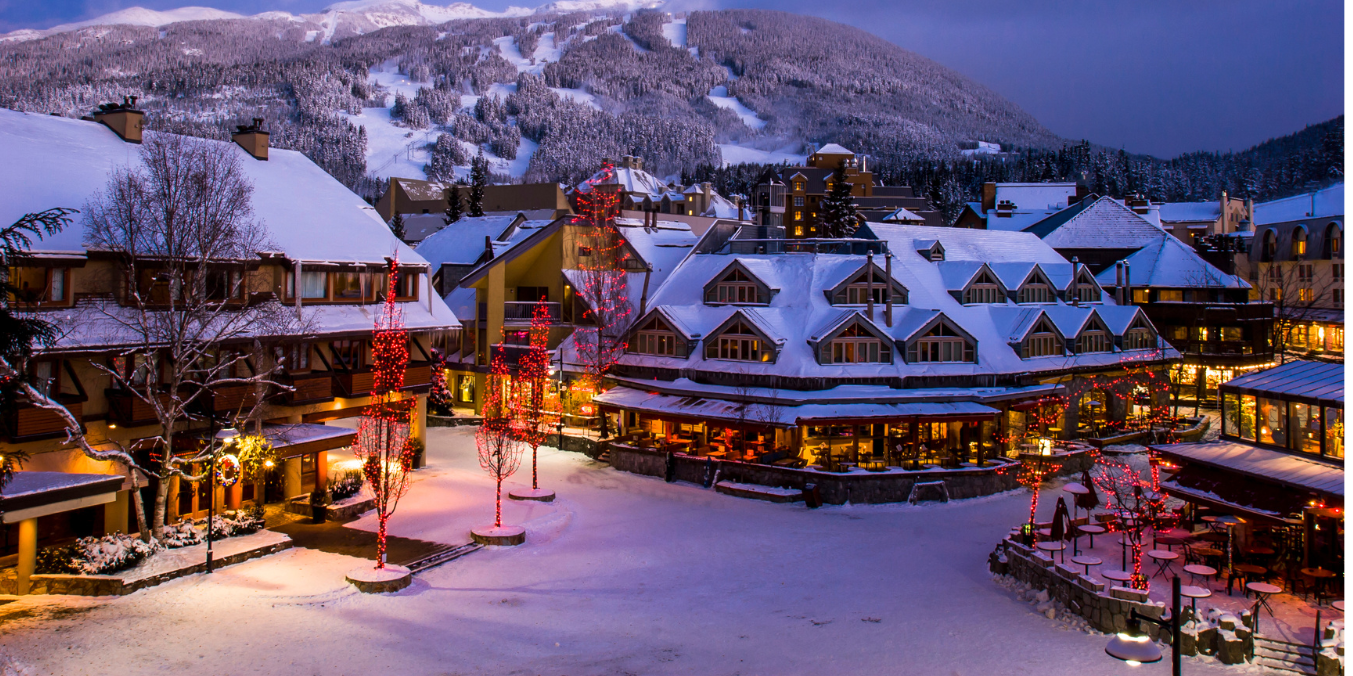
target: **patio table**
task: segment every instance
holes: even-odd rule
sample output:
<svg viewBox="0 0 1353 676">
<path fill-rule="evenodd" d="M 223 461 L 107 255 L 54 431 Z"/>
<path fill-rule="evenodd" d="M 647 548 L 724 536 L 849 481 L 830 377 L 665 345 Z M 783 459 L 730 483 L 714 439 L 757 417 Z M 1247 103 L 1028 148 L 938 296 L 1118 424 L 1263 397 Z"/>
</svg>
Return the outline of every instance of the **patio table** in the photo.
<svg viewBox="0 0 1353 676">
<path fill-rule="evenodd" d="M 1271 616 L 1275 616 L 1273 610 L 1267 600 L 1274 594 L 1282 592 L 1282 588 L 1273 584 L 1261 582 L 1251 582 L 1246 585 L 1246 589 L 1256 595 L 1257 599 L 1255 606 L 1255 632 L 1257 635 L 1261 608 L 1268 610 Z"/>
<path fill-rule="evenodd" d="M 1196 600 L 1200 598 L 1209 598 L 1212 594 L 1211 590 L 1203 587 L 1195 586 L 1182 586 L 1180 590 L 1181 596 L 1191 599 L 1191 607 L 1195 618 L 1197 617 Z"/>
<path fill-rule="evenodd" d="M 1065 562 L 1065 556 L 1064 552 L 1066 548 L 1066 543 L 1059 541 L 1040 541 L 1035 545 L 1039 549 L 1050 553 L 1057 552 L 1061 552 L 1061 559 L 1064 564 Z"/>
<path fill-rule="evenodd" d="M 1190 574 L 1190 582 L 1196 585 L 1200 576 L 1205 581 L 1218 573 L 1217 569 L 1210 566 L 1198 564 L 1190 564 L 1183 567 L 1184 572 Z"/>
<path fill-rule="evenodd" d="M 1076 527 L 1079 532 L 1088 535 L 1090 538 L 1090 547 L 1094 548 L 1094 535 L 1098 534 L 1102 534 L 1106 531 L 1103 526 L 1091 524 Z"/>
<path fill-rule="evenodd" d="M 1230 577 L 1235 577 L 1235 573 L 1239 572 L 1246 583 L 1263 576 L 1268 572 L 1267 568 L 1251 564 L 1234 564 L 1231 568 Z M 1228 577 L 1228 595 L 1231 587 L 1231 579 Z"/>
<path fill-rule="evenodd" d="M 1337 600 L 1331 603 L 1331 607 L 1340 612 L 1344 612 L 1344 602 L 1341 598 L 1341 600 Z"/>
<path fill-rule="evenodd" d="M 1101 565 L 1102 561 L 1100 558 L 1091 556 L 1077 556 L 1072 558 L 1072 563 L 1078 565 L 1084 566 L 1085 570 L 1085 575 L 1089 575 L 1089 567 Z"/>
<path fill-rule="evenodd" d="M 1327 569 L 1319 568 L 1303 568 L 1299 572 L 1304 576 L 1311 578 L 1318 587 L 1316 594 L 1317 605 L 1319 605 L 1321 600 L 1327 591 L 1327 587 L 1331 580 L 1336 577 L 1336 573 Z"/>
<path fill-rule="evenodd" d="M 1155 575 L 1169 577 L 1170 567 L 1180 556 L 1172 551 L 1164 550 L 1151 550 L 1145 553 L 1150 558 L 1156 562 L 1157 567 Z"/>
<path fill-rule="evenodd" d="M 1127 582 L 1131 580 L 1132 575 L 1124 570 L 1115 570 L 1111 569 L 1109 570 L 1101 571 L 1100 575 L 1106 579 L 1118 582 Z"/>
<path fill-rule="evenodd" d="M 1164 545 L 1169 551 L 1173 551 L 1173 546 L 1181 546 L 1185 544 L 1184 540 L 1180 537 L 1165 535 L 1161 535 L 1152 539 L 1157 546 Z"/>
</svg>

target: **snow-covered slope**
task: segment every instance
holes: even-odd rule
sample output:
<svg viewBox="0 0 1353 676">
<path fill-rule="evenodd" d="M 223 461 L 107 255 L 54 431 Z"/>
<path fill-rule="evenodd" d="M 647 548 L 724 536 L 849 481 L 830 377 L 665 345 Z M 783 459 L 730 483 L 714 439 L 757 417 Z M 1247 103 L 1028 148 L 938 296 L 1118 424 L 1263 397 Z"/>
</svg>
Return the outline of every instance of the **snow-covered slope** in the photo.
<svg viewBox="0 0 1353 676">
<path fill-rule="evenodd" d="M 499 12 L 483 9 L 466 2 L 456 2 L 448 5 L 426 4 L 417 0 L 348 0 L 330 5 L 318 13 L 295 15 L 282 11 L 269 11 L 251 17 L 266 20 L 312 21 L 324 25 L 328 38 L 337 32 L 358 34 L 391 26 L 435 25 L 455 20 L 526 16 L 537 13 L 623 10 L 659 6 L 663 0 L 563 0 L 531 8 L 512 6 Z M 42 30 L 24 29 L 1 35 L 0 40 L 26 40 L 92 26 L 109 25 L 161 26 L 184 21 L 245 18 L 244 15 L 212 8 L 190 6 L 162 11 L 132 7 L 83 21 L 65 24 Z"/>
</svg>

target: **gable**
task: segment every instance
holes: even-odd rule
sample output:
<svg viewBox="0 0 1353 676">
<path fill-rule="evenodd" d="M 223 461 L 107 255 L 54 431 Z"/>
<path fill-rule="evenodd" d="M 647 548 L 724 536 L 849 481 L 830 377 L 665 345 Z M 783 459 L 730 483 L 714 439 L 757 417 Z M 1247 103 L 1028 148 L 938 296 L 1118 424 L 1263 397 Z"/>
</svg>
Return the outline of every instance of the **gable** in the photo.
<svg viewBox="0 0 1353 676">
<path fill-rule="evenodd" d="M 742 261 L 735 259 L 718 274 L 704 285 L 703 299 L 705 303 L 725 303 L 768 304 L 778 290 L 773 288 L 749 269 Z M 731 300 L 726 291 L 722 297 L 720 285 L 751 285 L 756 287 L 756 299 L 744 298 L 734 295 Z"/>
</svg>

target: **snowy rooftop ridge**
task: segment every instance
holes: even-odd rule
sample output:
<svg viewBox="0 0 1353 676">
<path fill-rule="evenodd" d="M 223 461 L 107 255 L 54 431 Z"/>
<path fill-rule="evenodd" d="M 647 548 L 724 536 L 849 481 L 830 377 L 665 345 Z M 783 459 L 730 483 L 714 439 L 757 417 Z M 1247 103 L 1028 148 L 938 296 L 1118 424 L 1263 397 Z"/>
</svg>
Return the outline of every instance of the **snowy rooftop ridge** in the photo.
<svg viewBox="0 0 1353 676">
<path fill-rule="evenodd" d="M 1344 215 L 1345 203 L 1344 183 L 1340 182 L 1327 188 L 1286 198 L 1254 205 L 1254 221 L 1256 225 L 1266 225 L 1310 218 L 1340 218 Z"/>
</svg>

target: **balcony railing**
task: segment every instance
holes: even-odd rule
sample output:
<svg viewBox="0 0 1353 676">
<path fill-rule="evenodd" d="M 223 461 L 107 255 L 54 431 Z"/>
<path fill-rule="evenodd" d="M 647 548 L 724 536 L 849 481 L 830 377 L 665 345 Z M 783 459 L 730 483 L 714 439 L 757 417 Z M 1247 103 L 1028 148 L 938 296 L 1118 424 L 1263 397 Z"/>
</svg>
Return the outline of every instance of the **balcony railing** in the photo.
<svg viewBox="0 0 1353 676">
<path fill-rule="evenodd" d="M 508 367 L 513 368 L 518 367 L 520 361 L 532 348 L 528 345 L 506 344 L 501 343 L 491 345 L 491 359 L 496 358 L 501 355 L 504 362 Z"/>
<path fill-rule="evenodd" d="M 66 432 L 65 420 L 58 414 L 47 409 L 38 407 L 26 402 L 16 402 L 15 406 L 2 415 L 4 433 L 11 442 L 20 442 L 60 436 Z M 57 401 L 66 407 L 76 420 L 80 420 L 83 413 L 83 402 L 80 398 L 61 396 L 56 396 Z"/>
<path fill-rule="evenodd" d="M 504 321 L 512 323 L 528 323 L 532 320 L 537 305 L 544 305 L 549 323 L 559 323 L 561 316 L 561 306 L 558 302 L 507 301 L 504 305 Z"/>
<path fill-rule="evenodd" d="M 279 380 L 295 389 L 291 391 L 282 393 L 281 398 L 283 402 L 289 405 L 324 402 L 334 398 L 332 373 L 327 372 L 285 374 Z"/>
<path fill-rule="evenodd" d="M 135 393 L 127 390 L 109 388 L 104 392 L 108 403 L 109 416 L 112 421 L 125 427 L 131 427 L 147 425 L 158 421 L 154 408 Z M 158 397 L 162 406 L 168 406 L 170 397 L 168 393 L 160 393 Z"/>
<path fill-rule="evenodd" d="M 352 372 L 338 372 L 333 375 L 340 391 L 338 395 L 347 397 L 367 395 L 371 392 L 374 386 L 374 372 L 370 368 Z M 410 362 L 406 368 L 403 389 L 408 389 L 428 386 L 431 382 L 431 364 L 427 362 Z"/>
<path fill-rule="evenodd" d="M 229 412 L 246 412 L 252 409 L 258 401 L 258 396 L 256 388 L 253 384 L 236 384 L 216 387 L 211 390 L 204 392 L 198 397 L 197 402 L 201 411 L 211 414 Z"/>
</svg>

